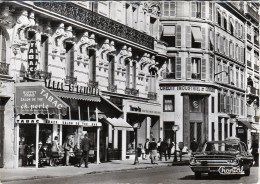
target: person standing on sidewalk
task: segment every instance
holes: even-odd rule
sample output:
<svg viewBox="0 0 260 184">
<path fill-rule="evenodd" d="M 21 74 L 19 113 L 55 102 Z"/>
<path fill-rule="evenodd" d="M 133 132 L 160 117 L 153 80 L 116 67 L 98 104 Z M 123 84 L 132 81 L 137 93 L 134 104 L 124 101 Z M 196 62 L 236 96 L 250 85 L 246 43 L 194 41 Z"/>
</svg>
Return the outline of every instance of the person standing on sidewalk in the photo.
<svg viewBox="0 0 260 184">
<path fill-rule="evenodd" d="M 81 142 L 81 148 L 83 152 L 82 155 L 80 162 L 78 167 L 81 167 L 83 160 L 85 161 L 85 168 L 88 168 L 88 161 L 89 155 L 90 143 L 91 145 L 90 141 L 91 141 L 89 137 L 88 139 L 88 135 L 87 132 L 84 136 L 84 137 Z"/>
<path fill-rule="evenodd" d="M 153 137 L 152 142 L 150 142 L 149 146 L 150 154 L 151 162 L 152 164 L 156 164 L 155 161 L 157 154 L 157 143 L 155 141 L 155 137 L 154 139 Z"/>
<path fill-rule="evenodd" d="M 145 153 L 145 161 L 147 158 L 148 155 L 149 157 L 149 139 L 146 139 L 146 141 L 144 145 Z"/>
<path fill-rule="evenodd" d="M 167 142 L 167 149 L 168 159 L 170 159 L 171 155 L 171 151 L 173 146 L 173 142 L 172 144 L 171 139 L 168 139 Z"/>
<path fill-rule="evenodd" d="M 73 148 L 73 142 L 71 136 L 69 136 L 71 135 L 67 136 L 65 141 L 63 145 L 63 148 L 65 152 L 65 165 L 68 166 L 69 164 L 70 153 L 70 149 Z"/>
<path fill-rule="evenodd" d="M 161 141 L 162 143 L 161 138 L 159 138 L 159 141 L 157 143 L 157 151 L 159 152 L 159 156 L 158 157 L 161 162 L 161 153 L 162 155 L 161 150 Z"/>
<path fill-rule="evenodd" d="M 161 142 L 160 151 L 160 161 L 162 161 L 163 153 L 165 156 L 165 161 L 167 161 L 167 156 L 166 152 L 167 148 L 167 143 L 165 139 Z"/>
<path fill-rule="evenodd" d="M 198 144 L 195 139 L 194 137 L 193 140 L 191 143 L 190 148 L 192 151 L 192 152 L 196 152 L 196 151 L 198 148 Z"/>
</svg>

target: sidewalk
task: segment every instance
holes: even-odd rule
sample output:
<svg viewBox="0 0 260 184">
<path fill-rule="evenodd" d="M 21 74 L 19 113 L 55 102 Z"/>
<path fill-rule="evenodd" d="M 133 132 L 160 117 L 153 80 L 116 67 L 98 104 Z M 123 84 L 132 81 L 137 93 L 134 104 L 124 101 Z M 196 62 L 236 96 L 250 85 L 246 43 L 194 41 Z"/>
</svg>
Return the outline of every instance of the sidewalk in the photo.
<svg viewBox="0 0 260 184">
<path fill-rule="evenodd" d="M 89 174 L 118 171 L 125 170 L 131 170 L 145 168 L 164 167 L 173 165 L 173 157 L 171 160 L 165 161 L 157 161 L 158 164 L 151 164 L 150 159 L 146 160 L 139 159 L 139 163 L 133 166 L 134 160 L 123 160 L 125 161 L 117 160 L 112 160 L 114 161 L 98 164 L 89 164 L 89 168 L 83 168 L 84 163 L 81 168 L 76 167 L 72 166 L 67 166 L 49 167 L 47 166 L 43 168 L 37 168 L 39 169 L 31 168 L 6 169 L 0 169 L 0 183 L 2 182 L 20 180 L 40 179 L 42 178 L 65 177 L 73 176 L 78 175 Z M 187 158 L 183 158 L 184 162 L 177 163 L 183 165 L 187 165 L 188 161 Z"/>
</svg>

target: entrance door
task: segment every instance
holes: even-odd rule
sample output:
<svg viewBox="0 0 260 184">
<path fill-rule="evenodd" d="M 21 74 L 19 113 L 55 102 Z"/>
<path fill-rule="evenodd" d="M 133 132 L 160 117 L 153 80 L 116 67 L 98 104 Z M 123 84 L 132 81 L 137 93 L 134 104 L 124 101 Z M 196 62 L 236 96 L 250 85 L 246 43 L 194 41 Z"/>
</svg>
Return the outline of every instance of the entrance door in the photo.
<svg viewBox="0 0 260 184">
<path fill-rule="evenodd" d="M 0 106 L 0 168 L 4 167 L 3 166 L 3 162 L 4 146 L 4 107 L 2 106 Z"/>
<path fill-rule="evenodd" d="M 194 137 L 197 142 L 199 146 L 200 145 L 202 144 L 202 122 L 191 122 L 190 125 L 190 141 L 191 143 Z"/>
</svg>

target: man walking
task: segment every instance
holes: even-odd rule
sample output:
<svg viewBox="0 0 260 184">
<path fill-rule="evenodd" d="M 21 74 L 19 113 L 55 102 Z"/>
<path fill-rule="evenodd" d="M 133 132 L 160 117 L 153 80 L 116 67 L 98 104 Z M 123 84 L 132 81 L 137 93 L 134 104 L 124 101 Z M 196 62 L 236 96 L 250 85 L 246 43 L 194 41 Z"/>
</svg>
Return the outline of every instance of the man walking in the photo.
<svg viewBox="0 0 260 184">
<path fill-rule="evenodd" d="M 197 148 L 198 148 L 198 144 L 195 139 L 194 137 L 193 140 L 191 143 L 190 148 L 192 151 L 192 152 L 196 152 Z"/>
<path fill-rule="evenodd" d="M 89 140 L 87 132 L 84 136 L 84 137 L 81 142 L 81 148 L 83 152 L 82 155 L 80 162 L 78 167 L 81 167 L 83 160 L 85 161 L 85 168 L 88 168 L 88 160 L 89 156 L 90 142 L 90 138 Z"/>
<path fill-rule="evenodd" d="M 152 164 L 156 164 L 155 159 L 157 155 L 157 143 L 155 142 L 155 138 L 152 138 L 152 142 L 150 142 L 149 146 L 150 154 L 151 162 Z"/>
<path fill-rule="evenodd" d="M 149 139 L 146 139 L 146 141 L 144 145 L 145 153 L 145 159 L 146 161 L 148 154 L 149 156 Z"/>
</svg>

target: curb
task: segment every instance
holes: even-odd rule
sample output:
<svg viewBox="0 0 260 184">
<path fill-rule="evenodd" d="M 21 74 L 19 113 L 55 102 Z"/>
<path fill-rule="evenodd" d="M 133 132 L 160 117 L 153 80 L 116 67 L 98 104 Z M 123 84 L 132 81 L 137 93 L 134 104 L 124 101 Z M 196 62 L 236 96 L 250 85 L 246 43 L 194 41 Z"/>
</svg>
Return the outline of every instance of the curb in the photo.
<svg viewBox="0 0 260 184">
<path fill-rule="evenodd" d="M 124 171 L 128 171 L 142 169 L 149 169 L 157 167 L 167 167 L 171 165 L 152 165 L 154 166 L 138 167 L 130 168 L 114 170 L 107 170 L 97 171 L 93 171 L 82 173 L 69 175 L 63 176 L 52 176 L 48 175 L 42 176 L 35 176 L 26 178 L 22 178 L 6 179 L 1 180 L 0 179 L 0 184 L 2 184 L 1 182 L 4 182 L 19 181 L 34 180 L 39 179 L 56 178 L 65 177 L 63 178 L 77 176 L 82 175 L 97 174 L 104 173 L 108 173 Z"/>
</svg>

